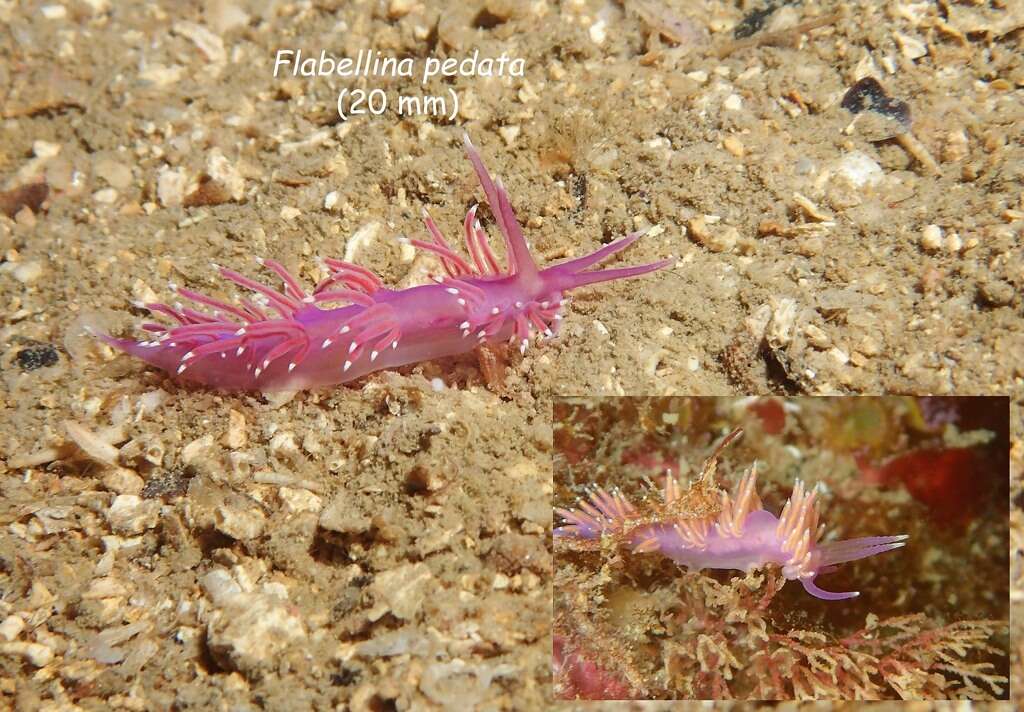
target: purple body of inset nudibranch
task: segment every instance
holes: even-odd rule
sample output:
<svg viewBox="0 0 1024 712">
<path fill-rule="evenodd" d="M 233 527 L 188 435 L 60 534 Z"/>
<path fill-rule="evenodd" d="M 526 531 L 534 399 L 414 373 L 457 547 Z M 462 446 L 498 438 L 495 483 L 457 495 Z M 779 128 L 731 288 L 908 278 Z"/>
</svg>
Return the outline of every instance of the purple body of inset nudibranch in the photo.
<svg viewBox="0 0 1024 712">
<path fill-rule="evenodd" d="M 476 216 L 475 205 L 463 220 L 469 261 L 451 249 L 430 217 L 425 218 L 431 241 L 411 240 L 413 244 L 438 256 L 448 276 L 436 283 L 399 290 L 386 289 L 376 275 L 363 267 L 331 258 L 324 262 L 330 273 L 310 294 L 278 261 L 258 260 L 284 281 L 280 292 L 228 269 L 218 268 L 223 277 L 262 296 L 233 305 L 184 288 L 176 293 L 207 310 L 161 304 L 139 305 L 175 320 L 178 325 L 143 324 L 154 338 L 141 341 L 97 335 L 105 342 L 185 380 L 223 389 L 263 391 L 294 390 L 344 383 L 376 370 L 467 352 L 481 342 L 515 341 L 523 351 L 534 333 L 549 337 L 557 333 L 565 292 L 584 285 L 645 274 L 670 265 L 671 259 L 632 267 L 584 271 L 634 242 L 643 233 L 632 233 L 588 255 L 541 270 L 536 266 L 501 181 L 493 181 L 467 136 L 466 149 L 505 243 L 507 267 L 501 267 Z"/>
<path fill-rule="evenodd" d="M 639 513 L 620 491 L 591 490 L 589 501 L 581 500 L 578 509 L 555 509 L 566 524 L 555 530 L 555 535 L 583 539 L 598 539 L 607 534 L 617 536 L 636 553 L 658 552 L 691 569 L 735 569 L 747 571 L 769 564 L 779 564 L 786 579 L 800 581 L 808 593 L 825 600 L 839 600 L 858 596 L 859 592 L 836 593 L 823 590 L 814 583 L 817 576 L 834 570 L 838 564 L 871 556 L 904 546 L 906 535 L 868 537 L 823 543 L 819 542 L 825 527 L 820 525 L 815 490 L 807 492 L 802 482 L 797 481 L 792 494 L 778 517 L 763 509 L 756 491 L 756 467 L 751 467 L 741 480 L 733 497 L 723 491 L 721 511 L 715 516 L 696 518 L 674 518 L 656 521 Z M 667 509 L 680 498 L 680 489 L 675 479 L 668 474 L 662 496 Z"/>
</svg>

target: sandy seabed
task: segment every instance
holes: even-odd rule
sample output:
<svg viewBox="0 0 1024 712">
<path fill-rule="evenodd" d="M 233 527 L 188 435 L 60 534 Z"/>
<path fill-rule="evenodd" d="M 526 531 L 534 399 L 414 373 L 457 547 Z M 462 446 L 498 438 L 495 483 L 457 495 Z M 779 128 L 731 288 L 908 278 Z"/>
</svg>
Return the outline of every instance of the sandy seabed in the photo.
<svg viewBox="0 0 1024 712">
<path fill-rule="evenodd" d="M 1022 304 L 1024 11 L 1014 2 L 502 2 L 293 2 L 222 0 L 197 4 L 52 0 L 0 4 L 0 664 L 0 705 L 23 709 L 275 709 L 544 708 L 552 698 L 552 400 L 554 396 L 940 393 L 1011 394 L 1011 542 L 1020 540 Z M 467 355 L 374 374 L 350 385 L 282 398 L 222 393 L 184 385 L 94 342 L 81 328 L 92 323 L 128 335 L 145 315 L 131 301 L 173 301 L 168 282 L 233 299 L 211 262 L 255 275 L 254 255 L 277 259 L 310 285 L 323 276 L 316 258 L 342 255 L 377 271 L 388 285 L 420 284 L 438 263 L 408 251 L 395 237 L 422 233 L 422 207 L 452 236 L 481 192 L 459 145 L 465 129 L 506 186 L 540 263 L 582 255 L 634 229 L 651 228 L 614 266 L 678 258 L 672 269 L 577 291 L 558 339 L 528 350 Z M 526 61 L 524 77 L 273 77 L 275 53 L 282 48 L 355 57 L 361 49 L 411 59 L 515 56 Z M 867 76 L 876 78 L 899 117 L 841 107 L 850 87 Z M 386 110 L 341 121 L 335 106 L 341 89 L 384 92 Z M 453 97 L 460 103 L 454 118 L 396 111 L 401 97 Z M 1011 557 L 1011 603 L 1024 596 L 1015 548 Z M 1017 684 L 1019 631 L 1012 630 L 1011 679 Z"/>
</svg>

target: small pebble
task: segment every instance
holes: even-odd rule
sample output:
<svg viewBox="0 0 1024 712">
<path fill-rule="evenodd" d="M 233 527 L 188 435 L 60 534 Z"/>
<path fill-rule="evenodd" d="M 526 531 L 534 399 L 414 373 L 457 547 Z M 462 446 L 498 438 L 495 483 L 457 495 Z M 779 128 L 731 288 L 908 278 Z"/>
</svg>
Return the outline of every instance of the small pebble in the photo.
<svg viewBox="0 0 1024 712">
<path fill-rule="evenodd" d="M 820 349 L 827 349 L 831 344 L 831 340 L 825 331 L 813 324 L 808 324 L 803 327 L 804 334 L 807 336 L 809 342 L 813 346 Z"/>
<path fill-rule="evenodd" d="M 223 34 L 237 27 L 243 27 L 249 23 L 249 15 L 240 7 L 229 0 L 214 0 L 205 4 L 204 10 L 207 21 L 212 27 L 215 32 Z"/>
<path fill-rule="evenodd" d="M 184 192 L 186 180 L 183 170 L 175 170 L 165 166 L 159 170 L 157 182 L 157 195 L 160 202 L 164 207 L 171 207 L 181 205 L 184 199 Z"/>
<path fill-rule="evenodd" d="M 828 351 L 828 355 L 839 365 L 846 365 L 850 359 L 847 353 L 838 347 L 834 347 Z"/>
<path fill-rule="evenodd" d="M 723 139 L 723 146 L 728 152 L 734 156 L 741 158 L 745 155 L 745 147 L 741 140 L 734 136 L 730 135 Z"/>
<path fill-rule="evenodd" d="M 991 279 L 982 282 L 979 286 L 979 295 L 985 302 L 992 306 L 1007 306 L 1012 302 L 1015 292 L 1014 288 L 1009 282 L 999 279 Z"/>
<path fill-rule="evenodd" d="M 927 46 L 919 39 L 898 32 L 894 32 L 894 37 L 900 48 L 901 52 L 905 58 L 912 61 L 928 54 Z"/>
<path fill-rule="evenodd" d="M 880 165 L 870 157 L 859 151 L 853 151 L 844 155 L 836 164 L 836 173 L 844 177 L 856 188 L 860 188 L 866 185 L 874 185 L 880 183 L 884 178 L 885 174 Z"/>
<path fill-rule="evenodd" d="M 109 490 L 117 494 L 122 494 L 137 495 L 141 493 L 145 485 L 144 480 L 136 473 L 130 469 L 118 467 L 105 474 L 102 480 L 104 486 Z"/>
<path fill-rule="evenodd" d="M 236 540 L 243 541 L 254 539 L 262 533 L 265 524 L 266 518 L 262 511 L 254 504 L 246 507 L 222 505 L 217 508 L 215 514 L 215 525 L 218 531 Z"/>
<path fill-rule="evenodd" d="M 43 667 L 48 664 L 53 660 L 54 654 L 52 649 L 44 645 L 38 643 L 22 642 L 10 642 L 8 643 L 0 644 L 0 654 L 17 655 L 23 658 L 32 665 L 36 667 Z"/>
<path fill-rule="evenodd" d="M 103 204 L 112 204 L 117 200 L 118 194 L 117 190 L 113 188 L 106 188 L 95 192 L 93 195 L 93 199 L 97 202 Z"/>
<path fill-rule="evenodd" d="M 30 284 L 38 280 L 43 273 L 43 265 L 37 261 L 30 261 L 17 264 L 11 271 L 12 276 L 17 280 L 23 284 Z"/>
<path fill-rule="evenodd" d="M 818 236 L 811 236 L 799 242 L 797 246 L 797 253 L 805 257 L 813 257 L 821 254 L 824 250 L 824 240 Z"/>
<path fill-rule="evenodd" d="M 149 500 L 141 500 L 137 495 L 121 494 L 116 497 L 106 513 L 106 517 L 111 527 L 115 532 L 132 535 L 139 534 L 148 529 L 156 527 L 159 518 L 160 504 Z"/>
<path fill-rule="evenodd" d="M 33 141 L 33 155 L 39 158 L 52 158 L 58 155 L 61 149 L 61 145 L 54 143 L 41 140 Z"/>
<path fill-rule="evenodd" d="M 9 642 L 15 640 L 21 633 L 24 629 L 26 624 L 24 620 L 21 616 L 12 614 L 6 618 L 0 626 L 0 637 Z"/>
<path fill-rule="evenodd" d="M 414 0 L 391 0 L 388 5 L 388 15 L 389 19 L 399 19 L 410 13 L 414 9 L 415 5 Z"/>
<path fill-rule="evenodd" d="M 942 152 L 942 157 L 944 161 L 951 162 L 960 161 L 968 155 L 969 149 L 969 142 L 966 133 L 962 128 L 950 131 L 946 136 Z"/>
<path fill-rule="evenodd" d="M 67 11 L 63 5 L 47 5 L 40 8 L 40 11 L 44 18 L 51 20 L 66 19 Z"/>
<path fill-rule="evenodd" d="M 521 131 L 521 127 L 518 125 L 506 125 L 508 126 L 503 126 L 498 129 L 500 135 L 501 135 L 507 146 L 513 146 Z"/>
<path fill-rule="evenodd" d="M 319 513 L 323 508 L 322 499 L 306 489 L 298 489 L 286 487 L 281 487 L 278 492 L 280 498 L 284 506 L 285 511 L 292 513 L 301 513 L 305 512 L 314 513 Z"/>
<path fill-rule="evenodd" d="M 921 236 L 920 243 L 923 248 L 929 251 L 938 251 L 942 246 L 943 232 L 939 226 L 934 224 L 929 224 L 923 230 Z"/>
<path fill-rule="evenodd" d="M 97 175 L 104 180 L 113 188 L 120 190 L 126 189 L 131 185 L 132 179 L 132 173 L 130 167 L 124 164 L 109 158 L 103 158 L 97 161 L 94 169 Z"/>
</svg>

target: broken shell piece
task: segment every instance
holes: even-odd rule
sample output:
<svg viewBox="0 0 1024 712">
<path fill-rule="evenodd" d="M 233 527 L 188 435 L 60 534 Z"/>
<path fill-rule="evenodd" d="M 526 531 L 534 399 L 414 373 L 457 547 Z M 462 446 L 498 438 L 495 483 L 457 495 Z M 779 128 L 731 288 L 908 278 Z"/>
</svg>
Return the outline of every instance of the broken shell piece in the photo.
<svg viewBox="0 0 1024 712">
<path fill-rule="evenodd" d="M 434 586 L 433 575 L 428 566 L 422 563 L 404 565 L 377 574 L 370 588 L 378 604 L 374 609 L 380 613 L 379 617 L 389 611 L 397 618 L 407 620 L 414 619 Z M 370 612 L 371 620 L 375 620 Z"/>
<path fill-rule="evenodd" d="M 844 154 L 835 164 L 835 174 L 844 178 L 855 188 L 878 185 L 884 179 L 885 175 L 880 165 L 870 157 L 861 151 L 854 151 Z"/>
<path fill-rule="evenodd" d="M 802 209 L 808 216 L 817 221 L 831 221 L 833 217 L 824 211 L 814 203 L 810 199 L 798 192 L 793 193 L 793 199 L 796 205 Z"/>
<path fill-rule="evenodd" d="M 912 61 L 928 54 L 928 49 L 925 43 L 915 37 L 910 36 L 897 31 L 892 34 L 900 48 L 901 52 L 905 58 Z"/>
<path fill-rule="evenodd" d="M 797 304 L 795 300 L 790 298 L 773 298 L 771 317 L 766 329 L 765 338 L 772 347 L 777 348 L 787 346 L 792 339 L 797 312 Z"/>
<path fill-rule="evenodd" d="M 223 440 L 224 445 L 234 450 L 243 448 L 247 443 L 246 420 L 243 414 L 237 410 L 231 409 L 228 415 L 228 428 Z"/>
<path fill-rule="evenodd" d="M 136 495 L 140 494 L 145 484 L 142 478 L 132 470 L 121 467 L 117 467 L 104 475 L 102 482 L 107 489 L 118 494 L 127 494 Z"/>
<path fill-rule="evenodd" d="M 143 458 L 152 464 L 158 466 L 162 466 L 164 451 L 164 446 L 161 440 L 155 440 L 146 444 L 143 450 Z"/>
<path fill-rule="evenodd" d="M 874 77 L 867 76 L 855 83 L 846 93 L 841 101 L 840 106 L 856 115 L 866 111 L 870 111 L 895 121 L 899 123 L 901 129 L 893 132 L 909 131 L 911 126 L 911 118 L 909 106 L 903 101 L 891 97 Z"/>
<path fill-rule="evenodd" d="M 129 593 L 128 589 L 117 579 L 110 576 L 98 578 L 91 581 L 89 586 L 81 595 L 82 600 L 96 600 L 108 598 L 123 597 L 127 596 Z"/>
<path fill-rule="evenodd" d="M 118 457 L 118 449 L 101 438 L 95 433 L 79 423 L 72 421 L 64 421 L 64 426 L 68 435 L 82 451 L 91 458 L 106 465 L 116 465 Z"/>
<path fill-rule="evenodd" d="M 213 445 L 213 438 L 212 434 L 208 434 L 194 440 L 185 446 L 182 451 L 182 460 L 186 465 L 191 464 Z"/>
<path fill-rule="evenodd" d="M 160 502 L 153 500 L 143 500 L 137 495 L 123 494 L 116 497 L 106 513 L 107 521 L 115 532 L 123 534 L 139 534 L 156 526 L 161 508 Z"/>
<path fill-rule="evenodd" d="M 738 230 L 731 226 L 718 226 L 710 229 L 707 224 L 718 221 L 709 219 L 710 216 L 697 216 L 689 221 L 688 227 L 692 238 L 712 252 L 727 252 L 734 248 L 739 238 Z"/>
<path fill-rule="evenodd" d="M 931 175 L 939 174 L 938 166 L 928 150 L 912 133 L 910 110 L 905 102 L 890 97 L 875 78 L 868 76 L 855 83 L 845 94 L 840 105 L 855 115 L 854 123 L 869 114 L 883 118 L 883 122 L 869 122 L 871 126 L 865 126 L 863 121 L 859 122 L 859 131 L 872 141 L 879 141 L 893 138 Z M 854 125 L 852 122 L 845 132 L 851 133 Z"/>
<path fill-rule="evenodd" d="M 243 503 L 239 502 L 233 506 L 227 504 L 219 506 L 216 511 L 215 524 L 217 530 L 234 539 L 243 541 L 257 538 L 262 532 L 267 518 L 255 503 Z"/>
<path fill-rule="evenodd" d="M 275 595 L 242 592 L 226 598 L 213 613 L 207 626 L 206 641 L 211 654 L 222 667 L 251 675 L 276 666 L 286 648 L 303 641 L 306 637 L 306 630 L 302 618 L 295 608 Z"/>
</svg>

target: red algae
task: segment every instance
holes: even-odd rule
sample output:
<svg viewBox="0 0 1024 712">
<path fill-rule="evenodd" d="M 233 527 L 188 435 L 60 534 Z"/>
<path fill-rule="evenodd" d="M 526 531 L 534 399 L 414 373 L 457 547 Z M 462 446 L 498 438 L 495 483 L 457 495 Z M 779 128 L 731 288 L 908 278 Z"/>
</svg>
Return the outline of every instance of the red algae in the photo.
<svg viewBox="0 0 1024 712">
<path fill-rule="evenodd" d="M 975 476 L 980 464 L 975 450 L 971 448 L 921 449 L 895 457 L 878 466 L 873 466 L 863 458 L 856 459 L 866 482 L 886 486 L 903 486 L 917 500 L 927 505 L 930 515 L 940 524 L 962 530 L 978 512 L 989 494 L 989 484 Z"/>
<path fill-rule="evenodd" d="M 581 651 L 567 651 L 566 639 L 562 636 L 555 636 L 553 654 L 553 674 L 556 686 L 556 693 L 560 699 L 606 700 L 611 699 L 632 699 L 631 689 L 628 683 L 590 659 Z"/>
<path fill-rule="evenodd" d="M 748 409 L 760 418 L 762 431 L 769 435 L 778 435 L 784 430 L 786 423 L 786 416 L 784 408 L 778 399 L 770 397 L 759 398 L 749 405 Z"/>
</svg>

